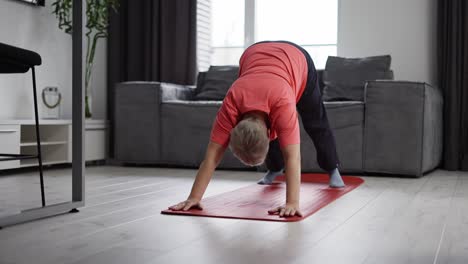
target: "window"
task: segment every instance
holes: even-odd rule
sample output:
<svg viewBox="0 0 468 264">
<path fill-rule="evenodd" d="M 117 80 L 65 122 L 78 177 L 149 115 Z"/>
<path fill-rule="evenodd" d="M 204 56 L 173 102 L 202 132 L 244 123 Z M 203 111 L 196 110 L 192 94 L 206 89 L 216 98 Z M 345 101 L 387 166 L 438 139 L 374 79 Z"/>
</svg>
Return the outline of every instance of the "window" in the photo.
<svg viewBox="0 0 468 264">
<path fill-rule="evenodd" d="M 211 0 L 197 0 L 197 57 L 198 71 L 206 71 L 209 67 L 211 63 L 211 4 Z"/>
<path fill-rule="evenodd" d="M 338 0 L 290 0 L 286 1 L 282 0 L 211 0 L 211 65 L 236 65 L 244 49 L 255 42 L 266 40 L 288 40 L 300 45 L 306 49 L 313 58 L 317 68 L 324 68 L 326 60 L 329 55 L 336 55 L 337 41 Z"/>
<path fill-rule="evenodd" d="M 286 6 L 284 0 L 256 0 L 256 9 L 255 41 L 270 40 L 288 40 L 300 45 L 308 51 L 318 68 L 324 68 L 328 55 L 336 55 L 337 33 L 337 1 L 325 0 L 288 0 Z"/>
<path fill-rule="evenodd" d="M 245 0 L 212 0 L 212 52 L 211 65 L 237 65 L 240 57 L 245 48 L 244 31 L 245 24 L 244 22 L 245 18 L 244 14 L 245 6 L 244 7 Z"/>
</svg>

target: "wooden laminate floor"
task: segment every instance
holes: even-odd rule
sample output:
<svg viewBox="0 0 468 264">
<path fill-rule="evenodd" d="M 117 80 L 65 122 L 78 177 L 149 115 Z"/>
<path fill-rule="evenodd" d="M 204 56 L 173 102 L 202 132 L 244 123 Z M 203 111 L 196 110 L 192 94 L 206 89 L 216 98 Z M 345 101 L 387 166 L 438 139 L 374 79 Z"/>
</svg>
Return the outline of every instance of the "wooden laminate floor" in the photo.
<svg viewBox="0 0 468 264">
<path fill-rule="evenodd" d="M 443 171 L 439 170 L 418 179 L 382 177 L 365 177 L 366 183 L 301 222 L 285 223 L 161 215 L 160 210 L 187 197 L 196 170 L 99 166 L 87 168 L 86 174 L 86 206 L 77 214 L 68 214 L 0 229 L 0 264 L 21 263 L 63 263 L 86 264 L 108 263 L 112 264 L 129 263 L 253 263 L 257 264 L 294 263 L 389 263 L 393 264 L 408 263 L 468 263 L 468 173 Z M 0 176 L 1 214 L 9 213 L 16 206 L 39 206 L 38 178 L 34 172 Z M 217 171 L 207 191 L 207 196 L 228 191 L 254 183 L 262 173 L 235 171 Z M 55 169 L 46 171 L 47 194 L 49 203 L 70 200 L 70 169 Z"/>
</svg>

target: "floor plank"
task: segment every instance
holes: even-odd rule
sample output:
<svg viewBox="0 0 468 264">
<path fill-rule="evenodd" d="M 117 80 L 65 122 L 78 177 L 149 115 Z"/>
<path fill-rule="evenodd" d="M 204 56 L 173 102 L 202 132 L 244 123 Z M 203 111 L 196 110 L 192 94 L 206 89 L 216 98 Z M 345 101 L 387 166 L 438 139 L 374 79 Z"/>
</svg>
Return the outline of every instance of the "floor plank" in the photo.
<svg viewBox="0 0 468 264">
<path fill-rule="evenodd" d="M 439 243 L 439 247 L 437 253 L 434 263 L 441 264 L 464 264 L 468 263 L 468 177 L 460 172 L 449 172 L 453 177 L 458 176 L 458 180 L 456 188 L 447 216 Z"/>
<path fill-rule="evenodd" d="M 161 215 L 160 210 L 187 197 L 196 171 L 188 169 L 94 166 L 87 169 L 86 183 L 87 203 L 78 214 L 68 214 L 10 227 L 0 231 L 0 263 L 65 263 L 83 264 L 96 263 L 268 263 L 468 263 L 468 208 L 466 204 L 468 196 L 468 173 L 437 171 L 419 179 L 411 179 L 384 177 L 365 177 L 366 182 L 362 186 L 340 198 L 303 221 L 294 223 L 283 223 L 195 217 Z M 221 193 L 254 183 L 263 174 L 254 172 L 236 171 L 217 171 L 207 191 L 206 196 Z M 47 170 L 52 197 L 58 198 L 65 193 L 69 169 Z M 7 190 L 7 185 L 34 183 L 34 174 L 24 173 L 0 180 L 0 189 Z"/>
<path fill-rule="evenodd" d="M 423 185 L 420 191 L 414 195 L 407 205 L 399 209 L 388 222 L 387 226 L 377 233 L 380 240 L 369 248 L 369 254 L 364 263 L 433 263 L 437 250 L 447 213 L 449 212 L 450 203 L 457 184 L 457 176 L 443 174 L 439 171 L 432 174 L 427 183 Z"/>
</svg>

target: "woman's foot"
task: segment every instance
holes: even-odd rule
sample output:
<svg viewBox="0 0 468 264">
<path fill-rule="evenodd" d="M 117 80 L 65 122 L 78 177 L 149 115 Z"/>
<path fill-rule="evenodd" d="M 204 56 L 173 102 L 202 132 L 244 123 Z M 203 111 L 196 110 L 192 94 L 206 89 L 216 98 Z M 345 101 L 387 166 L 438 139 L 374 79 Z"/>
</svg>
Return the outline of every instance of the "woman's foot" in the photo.
<svg viewBox="0 0 468 264">
<path fill-rule="evenodd" d="M 345 187 L 345 185 L 338 169 L 339 168 L 335 168 L 334 170 L 329 173 L 330 177 L 329 184 L 330 187 L 335 188 L 341 188 Z"/>
<path fill-rule="evenodd" d="M 279 171 L 271 171 L 269 170 L 264 177 L 257 182 L 259 184 L 264 185 L 268 185 L 272 184 L 276 177 L 283 174 L 283 169 Z"/>
</svg>

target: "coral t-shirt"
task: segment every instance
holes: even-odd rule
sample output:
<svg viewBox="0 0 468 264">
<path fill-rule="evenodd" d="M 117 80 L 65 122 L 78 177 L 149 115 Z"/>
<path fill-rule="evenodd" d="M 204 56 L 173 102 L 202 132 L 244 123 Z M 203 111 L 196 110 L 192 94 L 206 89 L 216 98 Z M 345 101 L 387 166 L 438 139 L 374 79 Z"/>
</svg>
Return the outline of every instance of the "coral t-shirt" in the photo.
<svg viewBox="0 0 468 264">
<path fill-rule="evenodd" d="M 218 112 L 211 131 L 211 141 L 227 147 L 229 142 L 230 132 L 237 124 L 245 113 L 253 111 L 261 111 L 268 114 L 270 127 L 270 140 L 278 139 L 281 147 L 300 143 L 300 133 L 296 105 L 306 86 L 308 68 L 306 59 L 301 50 L 291 44 L 278 42 L 266 42 L 252 45 L 243 53 L 240 59 L 239 77 L 229 89 L 221 107 Z"/>
</svg>

